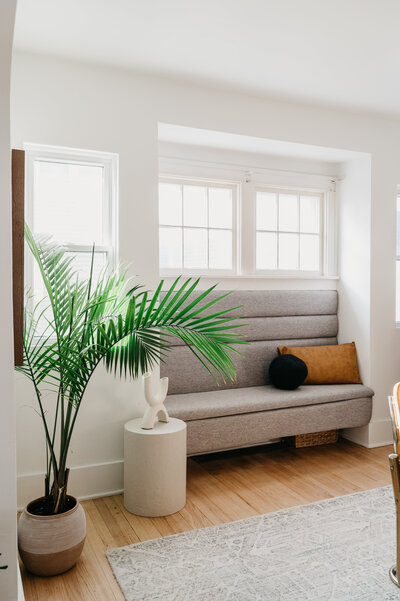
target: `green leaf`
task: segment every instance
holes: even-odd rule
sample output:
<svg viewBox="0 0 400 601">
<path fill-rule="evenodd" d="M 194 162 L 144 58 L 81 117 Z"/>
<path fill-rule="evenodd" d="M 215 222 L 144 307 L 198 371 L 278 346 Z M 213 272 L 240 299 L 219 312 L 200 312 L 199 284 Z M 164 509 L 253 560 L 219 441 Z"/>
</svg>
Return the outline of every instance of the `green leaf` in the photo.
<svg viewBox="0 0 400 601">
<path fill-rule="evenodd" d="M 24 313 L 24 364 L 16 369 L 30 380 L 34 387 L 46 437 L 47 461 L 46 477 L 49 481 L 49 492 L 63 482 L 71 439 L 87 386 L 97 366 L 103 361 L 106 369 L 121 377 L 137 378 L 140 373 L 154 368 L 157 363 L 164 361 L 171 348 L 171 337 L 180 338 L 198 360 L 217 382 L 233 381 L 235 377 L 234 358 L 244 342 L 238 331 L 242 324 L 239 318 L 231 314 L 237 307 L 209 311 L 230 294 L 215 295 L 215 286 L 198 292 L 199 280 L 177 278 L 166 292 L 162 294 L 164 281 L 160 282 L 153 294 L 128 280 L 126 268 L 110 273 L 104 269 L 96 283 L 93 278 L 94 247 L 92 253 L 90 276 L 87 280 L 81 280 L 75 266 L 74 257 L 65 257 L 65 249 L 47 237 L 35 237 L 26 225 L 26 241 L 40 272 L 47 294 L 47 300 L 33 304 L 31 291 L 26 290 L 26 305 Z M 54 395 L 55 411 L 48 414 L 43 410 L 42 397 L 44 392 Z"/>
</svg>

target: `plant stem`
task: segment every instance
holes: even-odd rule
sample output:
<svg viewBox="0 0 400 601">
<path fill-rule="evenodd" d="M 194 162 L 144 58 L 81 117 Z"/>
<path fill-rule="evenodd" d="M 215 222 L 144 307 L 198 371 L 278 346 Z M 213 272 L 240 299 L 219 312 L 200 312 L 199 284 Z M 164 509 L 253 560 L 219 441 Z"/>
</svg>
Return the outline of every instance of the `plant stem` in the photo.
<svg viewBox="0 0 400 601">
<path fill-rule="evenodd" d="M 30 370 L 31 376 L 39 406 L 44 427 L 45 431 L 46 438 L 53 464 L 53 468 L 56 473 L 57 470 L 57 462 L 53 447 L 51 441 L 48 428 L 47 422 L 43 408 L 41 400 L 41 394 L 36 383 L 36 381 L 29 358 L 27 354 L 25 349 L 26 356 L 29 370 Z"/>
</svg>

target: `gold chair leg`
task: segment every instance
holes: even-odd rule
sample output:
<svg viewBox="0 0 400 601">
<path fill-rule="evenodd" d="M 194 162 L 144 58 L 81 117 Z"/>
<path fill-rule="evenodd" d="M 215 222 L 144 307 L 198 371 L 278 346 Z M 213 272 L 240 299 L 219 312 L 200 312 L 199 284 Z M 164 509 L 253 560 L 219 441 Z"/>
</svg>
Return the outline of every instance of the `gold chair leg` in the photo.
<svg viewBox="0 0 400 601">
<path fill-rule="evenodd" d="M 397 454 L 389 454 L 389 460 L 396 508 L 396 564 L 390 568 L 389 572 L 391 580 L 396 586 L 400 588 L 400 583 L 399 579 L 400 573 L 400 468 Z"/>
</svg>

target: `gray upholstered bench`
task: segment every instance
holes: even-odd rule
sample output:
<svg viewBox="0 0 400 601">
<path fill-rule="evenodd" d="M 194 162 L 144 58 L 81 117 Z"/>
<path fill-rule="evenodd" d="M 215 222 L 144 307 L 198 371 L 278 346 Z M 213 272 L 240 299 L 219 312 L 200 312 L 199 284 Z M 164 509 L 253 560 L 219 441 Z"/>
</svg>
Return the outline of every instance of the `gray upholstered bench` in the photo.
<svg viewBox="0 0 400 601">
<path fill-rule="evenodd" d="M 245 324 L 240 331 L 251 344 L 242 346 L 236 359 L 237 377 L 234 383 L 217 386 L 214 380 L 186 347 L 177 341 L 161 370 L 161 375 L 170 377 L 170 386 L 166 404 L 171 416 L 187 421 L 188 433 L 188 455 L 192 455 L 262 444 L 276 438 L 335 429 L 357 427 L 367 424 L 371 417 L 373 391 L 366 386 L 357 384 L 325 385 L 304 385 L 293 391 L 279 390 L 268 384 L 268 368 L 280 345 L 301 346 L 336 344 L 338 328 L 337 311 L 337 293 L 333 291 L 243 291 L 232 294 L 217 307 L 242 305 L 239 313 Z"/>
</svg>

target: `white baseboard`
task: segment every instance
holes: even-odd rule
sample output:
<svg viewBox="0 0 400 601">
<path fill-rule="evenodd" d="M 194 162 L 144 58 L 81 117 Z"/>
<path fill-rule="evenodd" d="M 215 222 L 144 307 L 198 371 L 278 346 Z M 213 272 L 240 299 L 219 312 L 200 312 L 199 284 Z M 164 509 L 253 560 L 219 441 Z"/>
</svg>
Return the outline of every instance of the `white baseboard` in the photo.
<svg viewBox="0 0 400 601">
<path fill-rule="evenodd" d="M 17 568 L 18 580 L 18 601 L 25 601 L 24 591 L 23 588 L 20 570 L 19 563 Z"/>
<path fill-rule="evenodd" d="M 385 446 L 389 446 L 393 444 L 393 440 L 388 440 L 388 441 L 371 444 L 368 445 L 368 448 L 376 448 Z"/>
<path fill-rule="evenodd" d="M 94 464 L 72 467 L 70 473 L 68 489 L 71 494 L 75 496 L 80 500 L 102 497 L 121 493 L 123 489 L 123 459 L 99 464 Z M 19 510 L 23 509 L 30 501 L 43 495 L 44 493 L 44 473 L 20 474 L 17 479 L 17 484 L 18 506 Z"/>
<path fill-rule="evenodd" d="M 123 459 L 115 461 L 71 467 L 69 485 L 69 492 L 80 500 L 95 498 L 119 494 L 123 491 Z M 391 419 L 382 419 L 370 422 L 366 427 L 342 430 L 342 437 L 368 448 L 374 448 L 391 444 L 392 438 Z M 19 510 L 23 509 L 28 502 L 43 495 L 44 491 L 44 473 L 20 474 L 17 479 L 18 505 Z"/>
</svg>

